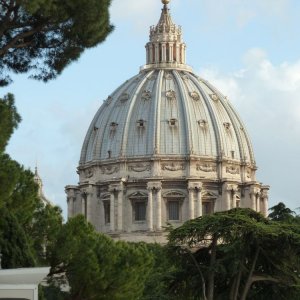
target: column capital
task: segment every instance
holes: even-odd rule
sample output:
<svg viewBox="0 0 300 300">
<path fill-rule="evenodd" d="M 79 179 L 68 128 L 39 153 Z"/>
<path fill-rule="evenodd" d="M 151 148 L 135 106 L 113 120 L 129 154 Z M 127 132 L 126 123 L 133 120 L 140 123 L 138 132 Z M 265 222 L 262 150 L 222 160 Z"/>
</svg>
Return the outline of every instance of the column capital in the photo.
<svg viewBox="0 0 300 300">
<path fill-rule="evenodd" d="M 155 191 L 160 191 L 162 188 L 162 184 L 159 180 L 159 182 L 148 182 L 147 187 L 148 190 L 151 189 Z"/>
<path fill-rule="evenodd" d="M 121 183 L 113 184 L 109 185 L 108 191 L 111 192 L 119 192 L 124 190 L 124 186 L 123 182 L 119 182 Z"/>
<path fill-rule="evenodd" d="M 192 182 L 188 182 L 188 190 L 192 190 L 201 191 L 203 186 L 202 182 L 196 182 L 190 181 Z"/>
</svg>

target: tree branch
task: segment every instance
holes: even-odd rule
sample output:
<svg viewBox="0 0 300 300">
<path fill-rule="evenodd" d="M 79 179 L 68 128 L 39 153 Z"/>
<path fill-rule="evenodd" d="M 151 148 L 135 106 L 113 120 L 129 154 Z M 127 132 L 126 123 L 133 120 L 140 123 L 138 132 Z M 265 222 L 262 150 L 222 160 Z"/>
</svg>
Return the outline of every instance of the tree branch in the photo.
<svg viewBox="0 0 300 300">
<path fill-rule="evenodd" d="M 256 250 L 251 267 L 250 271 L 249 272 L 247 280 L 244 287 L 243 294 L 242 292 L 241 300 L 246 300 L 246 298 L 248 294 L 250 288 L 253 282 L 253 273 L 255 269 L 256 263 L 259 255 L 260 249 L 260 248 L 261 247 L 257 246 Z"/>
<path fill-rule="evenodd" d="M 26 31 L 16 35 L 11 41 L 7 43 L 7 45 L 0 49 L 0 57 L 5 55 L 8 51 L 8 50 L 12 48 L 16 48 L 18 46 L 17 43 L 17 42 L 38 32 L 45 26 L 41 25 L 36 28 L 28 31 Z"/>
</svg>

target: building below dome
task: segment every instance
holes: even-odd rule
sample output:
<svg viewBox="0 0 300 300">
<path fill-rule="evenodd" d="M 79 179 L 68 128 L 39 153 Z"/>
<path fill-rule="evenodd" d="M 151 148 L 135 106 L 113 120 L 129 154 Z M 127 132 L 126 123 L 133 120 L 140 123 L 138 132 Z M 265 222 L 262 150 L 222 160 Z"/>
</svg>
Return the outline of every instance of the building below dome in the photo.
<svg viewBox="0 0 300 300">
<path fill-rule="evenodd" d="M 267 215 L 269 186 L 264 186 L 256 180 L 255 174 L 257 169 L 250 139 L 245 127 L 240 118 L 226 97 L 208 82 L 194 74 L 192 68 L 186 65 L 186 46 L 182 39 L 182 30 L 173 23 L 165 0 L 158 25 L 150 27 L 150 40 L 146 47 L 146 65 L 142 67 L 139 74 L 128 80 L 112 93 L 98 110 L 88 130 L 82 149 L 78 170 L 80 182 L 78 186 L 67 186 L 68 217 L 83 214 L 100 231 L 121 239 L 132 241 L 149 241 L 164 242 L 163 227 L 169 223 L 178 227 L 187 220 L 218 211 L 222 211 L 237 207 L 248 207 Z"/>
</svg>

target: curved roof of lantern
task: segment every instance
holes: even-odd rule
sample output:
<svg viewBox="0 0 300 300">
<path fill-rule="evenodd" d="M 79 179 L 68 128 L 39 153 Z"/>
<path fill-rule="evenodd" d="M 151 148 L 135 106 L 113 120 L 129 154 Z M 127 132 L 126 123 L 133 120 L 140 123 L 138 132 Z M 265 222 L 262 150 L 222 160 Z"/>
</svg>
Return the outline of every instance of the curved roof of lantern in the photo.
<svg viewBox="0 0 300 300">
<path fill-rule="evenodd" d="M 150 41 L 146 44 L 147 62 L 141 69 L 139 74 L 126 81 L 107 98 L 97 112 L 88 130 L 82 149 L 80 161 L 80 166 L 93 162 L 98 162 L 122 158 L 135 158 L 159 156 L 164 157 L 186 157 L 190 155 L 202 157 L 210 157 L 218 159 L 225 157 L 247 163 L 255 164 L 253 152 L 250 139 L 241 120 L 229 101 L 224 95 L 208 82 L 194 74 L 191 68 L 185 63 L 185 51 L 186 47 L 182 39 L 181 28 L 173 23 L 167 4 L 170 1 L 163 1 L 164 5 L 160 19 L 157 25 L 150 28 Z"/>
</svg>

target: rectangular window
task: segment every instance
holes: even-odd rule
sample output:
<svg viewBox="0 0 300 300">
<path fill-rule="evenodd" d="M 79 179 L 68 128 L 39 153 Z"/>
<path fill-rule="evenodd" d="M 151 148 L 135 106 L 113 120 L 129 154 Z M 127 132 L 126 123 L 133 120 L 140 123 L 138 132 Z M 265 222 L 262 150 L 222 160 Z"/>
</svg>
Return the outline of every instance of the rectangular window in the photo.
<svg viewBox="0 0 300 300">
<path fill-rule="evenodd" d="M 168 210 L 169 220 L 179 220 L 179 202 L 177 201 L 168 201 Z"/>
<path fill-rule="evenodd" d="M 137 221 L 142 221 L 146 220 L 146 204 L 143 200 L 143 202 L 135 202 L 134 205 L 134 220 Z"/>
<path fill-rule="evenodd" d="M 212 203 L 210 202 L 203 202 L 202 205 L 202 214 L 204 215 L 211 214 L 212 212 Z"/>
<path fill-rule="evenodd" d="M 110 202 L 106 201 L 104 203 L 104 216 L 105 224 L 109 224 L 110 222 Z"/>
</svg>

